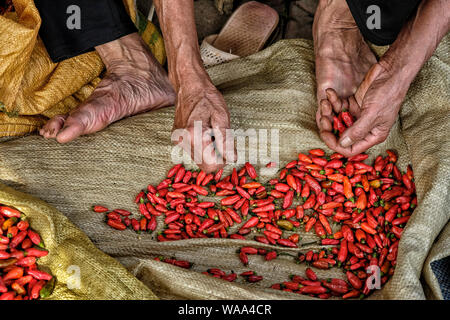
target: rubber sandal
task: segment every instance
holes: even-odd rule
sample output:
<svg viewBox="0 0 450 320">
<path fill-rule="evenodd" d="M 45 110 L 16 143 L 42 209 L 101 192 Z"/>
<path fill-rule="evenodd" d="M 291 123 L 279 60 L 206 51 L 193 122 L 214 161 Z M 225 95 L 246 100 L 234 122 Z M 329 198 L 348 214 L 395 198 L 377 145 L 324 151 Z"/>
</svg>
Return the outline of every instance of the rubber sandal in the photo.
<svg viewBox="0 0 450 320">
<path fill-rule="evenodd" d="M 264 4 L 255 1 L 251 1 L 240 6 L 231 16 L 218 35 L 212 35 L 205 38 L 201 46 L 201 53 L 205 67 L 208 67 L 238 58 L 248 56 L 261 50 L 268 39 L 276 27 L 279 21 L 278 13 L 270 7 Z"/>
</svg>

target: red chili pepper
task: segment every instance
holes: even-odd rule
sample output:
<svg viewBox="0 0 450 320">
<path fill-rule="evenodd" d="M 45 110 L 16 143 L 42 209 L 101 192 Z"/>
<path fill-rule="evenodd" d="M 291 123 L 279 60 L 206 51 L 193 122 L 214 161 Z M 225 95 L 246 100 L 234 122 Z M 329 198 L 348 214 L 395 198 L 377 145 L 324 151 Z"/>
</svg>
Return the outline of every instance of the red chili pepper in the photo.
<svg viewBox="0 0 450 320">
<path fill-rule="evenodd" d="M 242 227 L 242 228 L 246 228 L 244 229 L 255 227 L 259 222 L 259 218 L 257 217 L 251 217 Z"/>
<path fill-rule="evenodd" d="M 131 212 L 128 211 L 123 209 L 114 209 L 113 213 L 114 212 L 115 212 L 119 213 L 122 216 L 127 216 L 131 215 Z"/>
<path fill-rule="evenodd" d="M 294 176 L 290 174 L 288 174 L 286 178 L 287 183 L 292 189 L 296 190 L 297 188 L 297 184 Z"/>
<path fill-rule="evenodd" d="M 233 168 L 231 177 L 230 181 L 234 186 L 238 185 L 239 181 L 239 180 L 236 168 Z"/>
<path fill-rule="evenodd" d="M 235 279 L 236 281 L 237 275 L 234 273 L 232 273 L 228 275 L 222 277 L 222 279 L 226 281 L 233 282 Z"/>
<path fill-rule="evenodd" d="M 336 245 L 340 243 L 341 242 L 337 239 L 332 239 L 324 238 L 326 239 L 321 239 L 321 244 L 324 245 Z"/>
<path fill-rule="evenodd" d="M 213 233 L 219 230 L 223 227 L 224 227 L 224 224 L 223 223 L 220 223 L 213 225 L 206 230 L 203 231 L 204 233 L 209 234 Z"/>
<path fill-rule="evenodd" d="M 17 227 L 20 231 L 24 231 L 28 229 L 29 228 L 29 224 L 28 221 L 24 220 L 17 222 Z M 0 242 L 1 244 L 1 240 Z"/>
<path fill-rule="evenodd" d="M 202 203 L 198 203 L 197 206 L 200 208 L 204 209 L 211 208 L 215 206 L 215 203 L 213 202 L 200 202 Z"/>
<path fill-rule="evenodd" d="M 345 111 L 341 112 L 342 119 L 343 121 L 347 127 L 351 127 L 353 125 L 354 121 L 353 116 L 348 111 Z"/>
<path fill-rule="evenodd" d="M 204 230 L 208 228 L 214 224 L 214 220 L 210 219 L 205 219 L 201 224 L 198 230 L 199 232 L 203 232 Z"/>
<path fill-rule="evenodd" d="M 45 285 L 47 283 L 43 280 L 40 280 L 33 286 L 31 290 L 30 297 L 33 299 L 38 299 L 40 295 L 40 292 Z"/>
<path fill-rule="evenodd" d="M 314 217 L 309 219 L 305 226 L 305 231 L 308 232 L 310 231 L 315 224 L 316 223 L 316 219 Z"/>
<path fill-rule="evenodd" d="M 202 186 L 205 186 L 213 180 L 214 176 L 214 175 L 210 173 L 211 174 L 206 175 L 206 176 L 201 183 Z"/>
<path fill-rule="evenodd" d="M 27 231 L 21 231 L 11 240 L 10 245 L 9 243 L 10 248 L 16 248 L 27 236 Z M 34 240 L 30 238 L 32 241 Z M 40 241 L 40 238 L 39 239 Z"/>
<path fill-rule="evenodd" d="M 337 260 L 338 259 L 341 263 L 344 263 L 347 258 L 348 253 L 347 240 L 343 239 L 341 242 L 339 251 Z"/>
<path fill-rule="evenodd" d="M 241 196 L 239 195 L 235 195 L 228 197 L 221 200 L 221 205 L 226 206 L 232 205 L 238 201 L 240 200 Z"/>
<path fill-rule="evenodd" d="M 250 275 L 252 276 L 248 276 L 246 280 L 249 282 L 253 283 L 258 282 L 262 280 L 263 280 L 263 276 L 257 275 Z"/>
<path fill-rule="evenodd" d="M 244 265 L 245 266 L 249 265 L 248 264 L 248 257 L 244 252 L 240 251 L 239 256 L 239 257 L 241 261 Z"/>
<path fill-rule="evenodd" d="M 269 204 L 261 207 L 259 207 L 251 210 L 255 213 L 265 212 L 275 210 L 275 204 L 271 203 L 273 204 Z"/>
<path fill-rule="evenodd" d="M 246 199 L 250 199 L 251 197 L 246 190 L 239 186 L 236 186 L 236 190 L 239 194 L 241 196 Z"/>
<path fill-rule="evenodd" d="M 34 278 L 38 280 L 44 280 L 48 281 L 52 279 L 53 277 L 53 276 L 43 271 L 37 270 L 29 270 L 31 269 L 27 270 L 27 274 L 31 275 Z"/>
<path fill-rule="evenodd" d="M 206 176 L 206 174 L 203 170 L 199 172 L 196 178 L 196 185 L 199 186 L 200 186 L 203 180 Z"/>
<path fill-rule="evenodd" d="M 274 187 L 276 191 L 278 191 L 284 193 L 288 192 L 290 189 L 289 185 L 282 183 L 276 183 Z"/>
<path fill-rule="evenodd" d="M 242 247 L 240 250 L 240 251 L 245 253 L 246 254 L 254 255 L 258 254 L 258 249 L 253 247 L 248 247 L 248 246 L 246 247 Z"/>
<path fill-rule="evenodd" d="M 111 212 L 107 214 L 107 218 L 109 219 L 116 220 L 118 220 L 120 223 L 122 219 L 121 217 L 118 213 L 114 212 Z"/>
<path fill-rule="evenodd" d="M 10 240 L 8 237 L 0 235 L 0 244 L 7 245 L 9 244 Z M 5 251 L 7 247 L 8 246 L 6 246 Z"/>
<path fill-rule="evenodd" d="M 312 265 L 313 266 L 316 268 L 321 269 L 328 269 L 330 268 L 330 264 L 328 263 L 329 262 L 322 259 L 320 259 L 318 260 L 313 262 Z"/>
<path fill-rule="evenodd" d="M 122 223 L 119 221 L 111 219 L 110 218 L 107 222 L 108 225 L 115 229 L 120 230 L 125 230 L 126 228 L 126 226 Z"/>
<path fill-rule="evenodd" d="M 214 177 L 215 182 L 219 182 L 221 178 L 224 171 L 223 167 L 221 170 L 220 168 L 219 172 L 218 170 Z"/>
<path fill-rule="evenodd" d="M 283 286 L 288 289 L 293 290 L 298 290 L 300 288 L 299 283 L 295 282 L 289 282 L 285 281 L 287 282 L 283 282 Z"/>
<path fill-rule="evenodd" d="M 314 178 L 309 175 L 305 175 L 305 180 L 307 183 L 315 192 L 317 195 L 322 190 L 320 185 Z"/>
<path fill-rule="evenodd" d="M 356 201 L 356 208 L 360 210 L 364 210 L 367 206 L 367 198 L 365 193 L 363 191 L 358 197 Z"/>
<path fill-rule="evenodd" d="M 146 231 L 147 229 L 147 224 L 148 220 L 144 217 L 139 221 L 140 225 L 140 230 L 142 231 Z"/>
<path fill-rule="evenodd" d="M 352 189 L 352 187 L 348 177 L 344 176 L 346 177 L 343 177 L 343 188 L 344 194 L 347 199 L 352 199 L 354 196 Z"/>
<path fill-rule="evenodd" d="M 255 179 L 257 178 L 257 174 L 255 168 L 248 162 L 246 162 L 245 165 L 246 170 L 251 179 Z"/>
<path fill-rule="evenodd" d="M 150 219 L 151 217 L 149 210 L 150 209 L 152 211 L 156 211 L 152 205 L 148 203 L 147 204 L 141 203 L 139 205 L 139 209 L 140 213 L 146 217 L 146 218 Z M 158 212 L 158 215 L 162 214 Z"/>
<path fill-rule="evenodd" d="M 245 240 L 247 239 L 243 236 L 238 234 L 233 234 L 229 235 L 230 240 L 231 239 L 240 240 Z"/>
<path fill-rule="evenodd" d="M 359 154 L 354 156 L 353 156 L 349 158 L 348 157 L 348 161 L 358 162 L 366 160 L 369 157 L 368 154 Z"/>
<path fill-rule="evenodd" d="M 21 278 L 23 275 L 23 271 L 24 271 L 22 267 L 12 267 L 3 277 L 3 281 L 13 280 Z"/>
<path fill-rule="evenodd" d="M 303 205 L 303 209 L 309 209 L 313 207 L 316 203 L 316 198 L 315 194 L 311 194 L 308 199 L 307 199 Z"/>
<path fill-rule="evenodd" d="M 303 162 L 310 163 L 312 163 L 312 161 L 310 157 L 301 153 L 298 154 L 298 159 Z"/>
<path fill-rule="evenodd" d="M 326 288 L 319 286 L 305 286 L 299 289 L 299 291 L 300 293 L 305 294 L 322 294 L 327 292 L 327 288 Z"/>
<path fill-rule="evenodd" d="M 287 247 L 296 248 L 297 246 L 296 244 L 291 241 L 287 239 L 278 239 L 277 242 L 279 245 Z"/>
<path fill-rule="evenodd" d="M 168 171 L 167 178 L 171 178 L 172 177 L 177 173 L 180 168 L 181 168 L 182 164 L 178 164 L 174 166 Z"/>
<path fill-rule="evenodd" d="M 321 238 L 325 238 L 326 237 L 326 233 L 324 228 L 320 222 L 321 221 L 316 221 L 316 223 L 314 225 L 317 236 Z"/>
<path fill-rule="evenodd" d="M 283 209 L 285 209 L 291 206 L 293 201 L 294 193 L 294 191 L 293 190 L 289 190 L 286 194 L 285 199 L 284 197 L 283 206 L 282 204 Z"/>
<path fill-rule="evenodd" d="M 170 179 L 166 179 L 162 181 L 156 188 L 158 190 L 165 189 L 169 187 L 171 183 L 171 180 Z"/>
<path fill-rule="evenodd" d="M 318 149 L 313 149 L 309 150 L 309 154 L 310 154 L 317 157 L 321 157 L 325 155 L 325 154 L 324 150 L 320 149 L 316 148 Z"/>
<path fill-rule="evenodd" d="M 93 206 L 93 211 L 97 213 L 103 213 L 109 211 L 109 209 L 105 207 L 97 205 L 95 206 Z"/>
<path fill-rule="evenodd" d="M 242 221 L 241 217 L 233 210 L 230 208 L 226 208 L 225 210 L 230 216 L 233 220 L 233 221 L 237 223 L 241 223 Z"/>
<path fill-rule="evenodd" d="M 149 221 L 147 227 L 148 230 L 152 231 L 156 230 L 157 225 L 157 221 L 155 217 L 153 216 Z"/>
<path fill-rule="evenodd" d="M 323 286 L 340 295 L 344 294 L 348 292 L 348 287 L 347 283 L 343 282 L 344 283 L 338 282 L 333 282 L 341 279 L 332 279 L 332 282 L 322 281 L 322 286 Z"/>
<path fill-rule="evenodd" d="M 43 257 L 48 255 L 48 251 L 46 250 L 34 248 L 29 248 L 25 250 L 27 256 L 33 256 L 39 258 L 39 257 Z"/>
</svg>

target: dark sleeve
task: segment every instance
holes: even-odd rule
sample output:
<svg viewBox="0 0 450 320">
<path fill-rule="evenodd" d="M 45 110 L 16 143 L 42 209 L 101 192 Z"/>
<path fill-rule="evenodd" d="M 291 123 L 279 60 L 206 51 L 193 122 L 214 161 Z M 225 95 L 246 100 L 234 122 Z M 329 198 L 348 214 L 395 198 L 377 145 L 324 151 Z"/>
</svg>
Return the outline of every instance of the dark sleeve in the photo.
<svg viewBox="0 0 450 320">
<path fill-rule="evenodd" d="M 136 29 L 127 13 L 122 0 L 35 0 L 35 4 L 41 15 L 42 22 L 39 34 L 43 41 L 52 60 L 57 62 L 94 50 L 94 47 L 117 39 L 131 33 L 136 32 Z M 69 6 L 75 6 L 79 7 L 80 17 L 80 28 L 73 28 L 73 24 L 67 25 L 68 19 L 73 22 L 70 18 L 75 11 L 68 11 Z"/>
<path fill-rule="evenodd" d="M 388 45 L 394 42 L 406 21 L 407 21 L 416 10 L 421 0 L 346 0 L 354 19 L 365 39 L 376 45 Z M 381 27 L 380 29 L 368 29 L 367 21 L 373 13 L 371 12 L 367 13 L 368 7 L 372 5 L 375 5 L 379 7 Z"/>
</svg>

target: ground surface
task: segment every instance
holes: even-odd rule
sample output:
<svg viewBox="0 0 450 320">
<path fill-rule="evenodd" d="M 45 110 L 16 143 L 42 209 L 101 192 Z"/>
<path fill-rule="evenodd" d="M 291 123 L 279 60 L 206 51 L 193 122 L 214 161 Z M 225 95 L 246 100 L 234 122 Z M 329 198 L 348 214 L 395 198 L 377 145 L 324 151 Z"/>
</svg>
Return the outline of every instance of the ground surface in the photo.
<svg viewBox="0 0 450 320">
<path fill-rule="evenodd" d="M 312 25 L 314 13 L 319 0 L 300 0 L 296 1 L 290 0 L 259 0 L 259 2 L 264 3 L 272 7 L 279 13 L 280 19 L 280 24 L 268 42 L 270 44 L 280 39 L 287 38 L 301 38 L 312 39 Z M 211 34 L 219 33 L 229 16 L 228 14 L 220 14 L 214 4 L 214 0 L 195 0 L 195 12 L 199 41 L 201 42 L 203 38 Z M 138 0 L 138 5 L 143 12 L 149 12 L 151 5 L 151 0 Z M 233 6 L 235 10 L 241 4 L 251 0 L 234 0 Z"/>
</svg>

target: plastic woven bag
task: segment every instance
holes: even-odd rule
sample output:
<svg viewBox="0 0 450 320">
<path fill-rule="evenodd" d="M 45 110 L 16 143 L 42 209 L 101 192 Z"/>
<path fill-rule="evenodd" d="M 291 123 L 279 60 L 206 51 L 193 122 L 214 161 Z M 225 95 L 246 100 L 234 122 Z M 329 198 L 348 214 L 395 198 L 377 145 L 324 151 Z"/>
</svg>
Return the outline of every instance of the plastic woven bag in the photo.
<svg viewBox="0 0 450 320">
<path fill-rule="evenodd" d="M 0 203 L 16 208 L 25 214 L 34 230 L 40 234 L 47 250 L 49 250 L 49 255 L 38 260 L 39 267 L 49 271 L 56 279 L 54 291 L 47 299 L 56 299 L 67 300 L 78 299 L 101 300 L 130 299 L 157 299 L 154 294 L 115 260 L 98 250 L 84 233 L 75 226 L 62 214 L 44 202 L 0 184 Z"/>
</svg>

